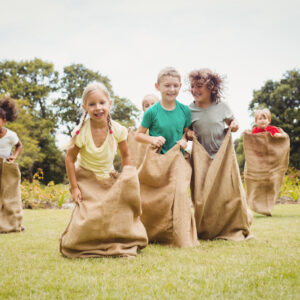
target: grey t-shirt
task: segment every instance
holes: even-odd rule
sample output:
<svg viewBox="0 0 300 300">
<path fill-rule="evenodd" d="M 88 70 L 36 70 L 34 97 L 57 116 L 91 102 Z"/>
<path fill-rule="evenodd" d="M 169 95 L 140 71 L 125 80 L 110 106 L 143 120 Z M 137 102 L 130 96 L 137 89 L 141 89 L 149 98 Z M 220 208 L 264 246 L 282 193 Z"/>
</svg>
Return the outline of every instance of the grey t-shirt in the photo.
<svg viewBox="0 0 300 300">
<path fill-rule="evenodd" d="M 220 147 L 224 139 L 226 133 L 225 130 L 225 121 L 234 119 L 233 113 L 227 104 L 223 102 L 217 104 L 213 101 L 212 105 L 206 108 L 201 108 L 197 106 L 193 103 L 190 104 L 192 127 L 198 138 L 198 140 L 206 150 L 213 159 Z"/>
</svg>

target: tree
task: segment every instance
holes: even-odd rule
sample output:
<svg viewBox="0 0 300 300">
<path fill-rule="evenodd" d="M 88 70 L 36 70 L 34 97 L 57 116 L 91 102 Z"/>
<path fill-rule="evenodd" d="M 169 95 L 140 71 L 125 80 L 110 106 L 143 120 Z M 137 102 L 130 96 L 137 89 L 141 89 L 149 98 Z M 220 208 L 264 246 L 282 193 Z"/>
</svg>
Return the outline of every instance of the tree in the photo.
<svg viewBox="0 0 300 300">
<path fill-rule="evenodd" d="M 17 99 L 25 99 L 29 108 L 41 118 L 48 119 L 55 119 L 48 102 L 50 93 L 57 91 L 59 87 L 58 84 L 58 72 L 54 70 L 54 65 L 51 63 L 45 62 L 40 59 L 36 58 L 34 60 L 17 62 L 13 60 L 12 61 L 6 60 L 0 63 L 0 94 L 9 93 L 12 98 Z"/>
<path fill-rule="evenodd" d="M 51 94 L 58 90 L 58 72 L 54 70 L 53 64 L 37 59 L 29 61 L 7 61 L 0 62 L 0 94 L 5 94 L 9 93 L 11 97 L 16 99 L 20 112 L 19 118 L 14 122 L 8 125 L 11 129 L 16 131 L 24 145 L 23 152 L 19 160 L 23 177 L 31 179 L 37 168 L 42 168 L 45 172 L 45 183 L 51 180 L 57 182 L 61 182 L 64 178 L 65 171 L 64 170 L 63 156 L 55 144 L 55 136 L 57 125 L 57 118 L 52 110 L 50 98 Z M 53 164 L 52 167 L 49 163 Z"/>
<path fill-rule="evenodd" d="M 111 115 L 112 119 L 117 121 L 121 123 L 123 126 L 128 127 L 135 127 L 135 123 L 138 117 L 139 117 L 140 111 L 137 107 L 137 106 L 132 103 L 129 99 L 125 98 L 121 98 L 117 96 L 115 96 L 113 102 L 113 106 L 111 110 Z"/>
<path fill-rule="evenodd" d="M 300 170 L 300 110 L 300 71 L 296 70 L 292 70 L 286 72 L 281 80 L 277 82 L 276 81 L 268 80 L 262 88 L 253 92 L 253 98 L 249 106 L 249 110 L 254 114 L 255 110 L 262 108 L 268 108 L 271 112 L 272 115 L 271 124 L 281 128 L 289 135 L 291 147 L 290 154 L 290 165 Z M 242 154 L 242 137 L 239 140 L 235 142 L 237 154 Z M 240 164 L 244 163 L 241 159 Z"/>
</svg>

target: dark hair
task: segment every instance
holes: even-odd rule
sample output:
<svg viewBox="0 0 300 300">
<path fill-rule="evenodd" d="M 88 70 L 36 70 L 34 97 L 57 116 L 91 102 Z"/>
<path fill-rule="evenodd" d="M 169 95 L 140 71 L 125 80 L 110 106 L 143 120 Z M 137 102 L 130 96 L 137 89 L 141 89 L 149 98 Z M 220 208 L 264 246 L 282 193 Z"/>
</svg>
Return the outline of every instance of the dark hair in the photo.
<svg viewBox="0 0 300 300">
<path fill-rule="evenodd" d="M 0 99 L 0 116 L 1 118 L 10 122 L 11 122 L 17 119 L 18 113 L 15 101 L 12 99 L 8 97 Z"/>
<path fill-rule="evenodd" d="M 194 70 L 189 73 L 189 78 L 190 84 L 195 83 L 202 85 L 206 85 L 206 86 L 211 92 L 211 96 L 212 102 L 214 102 L 218 103 L 221 101 L 223 89 L 223 83 L 224 79 L 219 75 L 218 74 L 213 72 L 209 69 L 196 69 L 198 70 Z"/>
</svg>

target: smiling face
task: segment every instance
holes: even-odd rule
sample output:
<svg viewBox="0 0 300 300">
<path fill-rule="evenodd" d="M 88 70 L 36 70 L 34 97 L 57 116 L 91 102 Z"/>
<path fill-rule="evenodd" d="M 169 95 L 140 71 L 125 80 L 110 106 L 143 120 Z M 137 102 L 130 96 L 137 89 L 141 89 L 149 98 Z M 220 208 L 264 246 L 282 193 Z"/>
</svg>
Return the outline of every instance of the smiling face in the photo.
<svg viewBox="0 0 300 300">
<path fill-rule="evenodd" d="M 174 76 L 164 76 L 160 79 L 159 83 L 156 83 L 155 86 L 158 91 L 160 91 L 161 95 L 162 101 L 170 102 L 174 102 L 179 93 L 181 86 L 181 82 L 179 78 Z"/>
<path fill-rule="evenodd" d="M 256 117 L 255 122 L 260 129 L 264 129 L 270 124 L 270 120 L 263 114 L 260 114 Z"/>
<path fill-rule="evenodd" d="M 204 84 L 201 84 L 196 81 L 192 81 L 191 84 L 191 92 L 194 98 L 195 102 L 199 104 L 210 103 L 212 102 L 211 95 L 211 90 L 207 88 L 208 87 Z"/>
<path fill-rule="evenodd" d="M 88 95 L 83 105 L 83 109 L 89 114 L 91 121 L 101 122 L 105 122 L 107 121 L 107 117 L 109 113 L 110 107 L 112 103 L 110 99 L 108 97 L 102 90 L 98 89 L 91 92 Z"/>
</svg>

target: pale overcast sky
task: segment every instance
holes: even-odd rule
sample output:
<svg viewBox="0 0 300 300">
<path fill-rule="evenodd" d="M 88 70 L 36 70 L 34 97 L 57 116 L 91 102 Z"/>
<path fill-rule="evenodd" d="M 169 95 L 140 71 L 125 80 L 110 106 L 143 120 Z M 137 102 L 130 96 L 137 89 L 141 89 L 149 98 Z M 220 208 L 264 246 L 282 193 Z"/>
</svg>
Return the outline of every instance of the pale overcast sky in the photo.
<svg viewBox="0 0 300 300">
<path fill-rule="evenodd" d="M 240 123 L 241 128 L 235 137 L 239 136 L 244 129 L 250 128 L 252 120 L 249 116 L 248 105 L 252 98 L 252 91 L 261 87 L 267 79 L 279 80 L 288 69 L 300 68 L 300 1 L 238 0 L 183 1 L 179 0 L 124 1 L 78 0 L 14 0 L 6 1 L 0 0 L 1 13 L 0 22 L 0 36 L 1 40 L 0 59 L 13 59 L 17 60 L 39 58 L 53 63 L 60 71 L 64 66 L 74 63 L 80 63 L 110 78 L 114 91 L 117 95 L 128 98 L 140 107 L 141 98 L 148 93 L 155 93 L 154 84 L 159 70 L 166 66 L 175 66 L 185 79 L 191 69 L 207 67 L 227 77 L 225 99 L 231 107 Z M 183 89 L 177 99 L 188 105 L 192 100 L 191 95 Z"/>
</svg>

